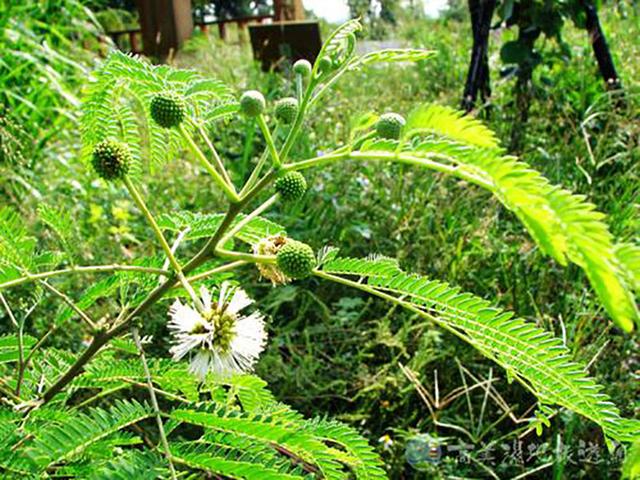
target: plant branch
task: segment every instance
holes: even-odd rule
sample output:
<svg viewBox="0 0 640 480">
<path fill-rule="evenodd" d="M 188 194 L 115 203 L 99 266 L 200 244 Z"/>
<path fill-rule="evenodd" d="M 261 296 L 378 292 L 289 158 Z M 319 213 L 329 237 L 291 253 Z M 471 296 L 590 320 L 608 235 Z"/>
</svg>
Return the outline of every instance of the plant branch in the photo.
<svg viewBox="0 0 640 480">
<path fill-rule="evenodd" d="M 226 183 L 235 191 L 235 189 L 222 160 L 217 151 L 215 147 L 209 138 L 206 132 L 201 124 L 198 124 L 197 129 L 203 139 L 211 151 L 216 165 L 220 171 Z"/>
<path fill-rule="evenodd" d="M 10 319 L 16 328 L 17 329 L 18 349 L 18 373 L 15 390 L 15 394 L 18 398 L 20 395 L 20 391 L 25 368 L 24 353 L 24 343 L 23 339 L 24 321 L 18 322 L 13 313 L 7 301 L 2 293 L 0 293 L 0 300 Z"/>
<path fill-rule="evenodd" d="M 22 277 L 1 283 L 0 284 L 0 290 L 6 289 L 42 279 L 48 278 L 61 275 L 75 273 L 108 273 L 118 271 L 130 271 L 148 273 L 158 275 L 167 275 L 171 272 L 162 269 L 130 265 L 124 265 L 114 264 L 112 265 L 84 266 L 77 266 L 56 270 L 32 274 L 29 273 Z"/>
<path fill-rule="evenodd" d="M 193 289 L 186 279 L 183 273 L 182 268 L 175 257 L 172 250 L 162 232 L 155 219 L 146 205 L 142 197 L 129 178 L 126 176 L 124 182 L 134 200 L 144 215 L 151 227 L 174 271 L 178 279 L 189 295 L 200 312 L 204 311 L 204 307 Z"/>
<path fill-rule="evenodd" d="M 272 158 L 275 168 L 277 169 L 281 166 L 281 161 L 276 147 L 268 125 L 267 125 L 263 114 L 259 114 L 257 118 L 257 122 L 264 136 L 267 146 L 269 152 Z"/>
<path fill-rule="evenodd" d="M 182 124 L 178 128 L 182 136 L 186 141 L 190 149 L 198 159 L 203 166 L 210 174 L 218 185 L 224 192 L 230 201 L 236 203 L 239 199 L 238 195 L 236 192 L 234 187 L 226 182 L 224 179 L 211 164 L 190 135 L 186 130 Z"/>
<path fill-rule="evenodd" d="M 120 322 L 108 331 L 100 331 L 95 335 L 90 344 L 62 376 L 42 394 L 40 405 L 48 402 L 79 374 L 83 371 L 85 366 L 101 349 L 105 344 L 125 331 L 133 320 L 144 313 L 159 300 L 168 291 L 175 286 L 177 279 L 176 274 L 170 274 L 169 278 L 150 293 L 145 300 L 141 303 Z M 273 180 L 276 172 L 272 172 L 264 177 L 253 189 L 248 192 L 240 202 L 230 204 L 227 213 L 218 227 L 217 231 L 209 239 L 203 247 L 183 268 L 183 273 L 187 274 L 197 268 L 211 258 L 214 254 L 214 250 L 220 239 L 231 225 L 242 208 Z"/>
<path fill-rule="evenodd" d="M 97 329 L 97 325 L 83 310 L 79 308 L 71 298 L 51 285 L 45 280 L 39 280 L 39 283 L 52 293 L 62 299 L 73 311 L 77 313 L 80 317 L 87 325 L 89 327 L 91 332 L 95 332 Z"/>
<path fill-rule="evenodd" d="M 131 331 L 133 339 L 138 350 L 143 368 L 151 402 L 158 426 L 159 434 L 166 458 L 170 469 L 171 475 L 173 480 L 177 480 L 176 472 L 174 467 L 168 442 L 165 432 L 160 410 L 155 393 L 151 375 L 148 365 L 140 339 L 138 329 L 137 327 L 132 327 Z"/>
</svg>

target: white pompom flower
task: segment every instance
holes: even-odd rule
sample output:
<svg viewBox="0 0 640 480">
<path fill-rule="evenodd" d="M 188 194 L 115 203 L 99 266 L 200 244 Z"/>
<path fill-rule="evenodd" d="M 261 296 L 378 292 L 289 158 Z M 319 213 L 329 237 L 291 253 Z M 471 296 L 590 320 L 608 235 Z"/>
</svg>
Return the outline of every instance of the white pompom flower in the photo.
<svg viewBox="0 0 640 480">
<path fill-rule="evenodd" d="M 245 316 L 239 313 L 254 302 L 242 289 L 231 286 L 227 281 L 220 286 L 217 302 L 213 302 L 210 292 L 203 286 L 200 290 L 201 299 L 205 311 L 201 312 L 176 300 L 169 310 L 170 320 L 168 325 L 173 337 L 173 345 L 170 350 L 174 360 L 179 361 L 189 354 L 191 357 L 189 371 L 202 381 L 206 378 L 208 371 L 220 376 L 251 371 L 259 356 L 264 349 L 267 337 L 263 315 L 257 311 Z"/>
</svg>

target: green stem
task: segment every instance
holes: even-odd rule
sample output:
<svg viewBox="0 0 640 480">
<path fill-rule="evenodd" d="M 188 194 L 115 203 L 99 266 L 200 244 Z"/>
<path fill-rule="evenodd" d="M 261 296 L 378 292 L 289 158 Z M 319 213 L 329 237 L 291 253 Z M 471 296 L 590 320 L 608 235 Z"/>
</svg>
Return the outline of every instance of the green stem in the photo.
<svg viewBox="0 0 640 480">
<path fill-rule="evenodd" d="M 198 159 L 206 170 L 208 171 L 218 185 L 224 192 L 231 202 L 236 203 L 239 199 L 238 195 L 236 192 L 234 187 L 226 182 L 222 176 L 217 171 L 202 152 L 193 139 L 185 129 L 184 125 L 180 125 L 178 128 L 182 136 L 186 141 L 190 149 Z"/>
<path fill-rule="evenodd" d="M 161 411 L 158 404 L 154 389 L 151 375 L 138 332 L 138 328 L 132 327 L 131 332 L 140 357 L 143 368 L 151 402 L 153 408 L 157 423 L 159 434 L 164 451 L 170 470 L 172 479 L 177 480 L 175 468 L 172 462 L 171 454 L 162 419 L 161 415 Z"/>
<path fill-rule="evenodd" d="M 307 89 L 300 103 L 298 111 L 292 127 L 291 127 L 279 155 L 281 162 L 285 162 L 290 151 L 294 144 L 301 127 L 303 123 L 305 114 L 312 91 L 316 83 L 313 80 L 308 83 Z"/>
<path fill-rule="evenodd" d="M 215 162 L 223 177 L 226 183 L 235 189 L 222 160 L 219 155 L 215 147 L 209 138 L 207 134 L 202 125 L 198 124 L 197 128 L 200 134 L 211 151 Z"/>
<path fill-rule="evenodd" d="M 296 97 L 299 105 L 302 102 L 303 94 L 303 76 L 299 74 L 296 74 L 295 78 L 296 86 Z"/>
<path fill-rule="evenodd" d="M 272 206 L 278 199 L 278 194 L 273 195 L 261 205 L 252 212 L 244 217 L 241 221 L 238 222 L 220 239 L 219 244 L 224 245 L 235 235 L 255 218 L 261 214 L 266 210 Z"/>
<path fill-rule="evenodd" d="M 204 312 L 204 307 L 193 289 L 184 276 L 181 265 L 179 264 L 155 219 L 146 205 L 142 197 L 129 178 L 125 177 L 124 182 L 130 193 L 137 205 L 143 213 L 151 227 L 174 271 L 177 277 L 193 301 L 198 310 Z"/>
<path fill-rule="evenodd" d="M 493 191 L 495 187 L 491 181 L 464 170 L 462 166 L 458 165 L 448 165 L 437 162 L 424 157 L 416 157 L 408 154 L 389 152 L 344 152 L 346 153 L 331 154 L 291 164 L 284 164 L 283 169 L 287 171 L 295 171 L 318 166 L 342 160 L 385 161 L 403 163 L 415 166 L 424 167 L 443 173 L 449 174 L 470 182 L 487 189 Z"/>
<path fill-rule="evenodd" d="M 269 150 L 265 149 L 260 158 L 256 166 L 251 173 L 249 178 L 241 190 L 240 195 L 241 199 L 245 196 L 247 191 L 254 187 L 259 178 L 259 176 L 266 162 L 269 157 Z M 278 123 L 274 132 L 275 137 L 277 138 L 280 132 L 280 126 Z"/>
<path fill-rule="evenodd" d="M 187 278 L 189 282 L 195 282 L 213 275 L 225 272 L 246 264 L 248 262 L 242 261 L 235 261 L 206 271 L 201 273 L 190 276 Z"/>
<path fill-rule="evenodd" d="M 272 264 L 276 262 L 276 257 L 272 255 L 260 255 L 226 250 L 222 248 L 218 248 L 215 252 L 217 256 L 230 259 L 237 260 L 241 260 L 246 262 L 257 263 Z"/>
<path fill-rule="evenodd" d="M 15 390 L 15 395 L 19 398 L 25 368 L 24 353 L 24 345 L 23 336 L 24 322 L 18 322 L 13 313 L 5 297 L 0 292 L 0 301 L 2 304 L 12 322 L 17 329 L 18 349 L 18 373 Z"/>
<path fill-rule="evenodd" d="M 272 136 L 269 128 L 265 120 L 264 115 L 260 114 L 257 118 L 258 124 L 264 136 L 268 149 L 273 161 L 275 169 L 277 169 L 280 167 L 281 163 L 279 155 Z"/>
<path fill-rule="evenodd" d="M 94 321 L 81 309 L 75 304 L 71 298 L 51 285 L 45 280 L 40 280 L 39 283 L 52 293 L 62 299 L 73 311 L 77 313 L 80 317 L 87 325 L 92 333 L 96 331 L 97 327 Z"/>
<path fill-rule="evenodd" d="M 253 170 L 249 178 L 241 190 L 240 197 L 243 198 L 247 191 L 251 189 L 255 184 L 258 180 L 260 173 L 266 162 L 269 157 L 268 149 L 265 149 L 260 158 L 256 166 Z"/>
<path fill-rule="evenodd" d="M 47 278 L 73 273 L 108 273 L 118 271 L 129 271 L 147 273 L 156 275 L 165 276 L 171 272 L 157 268 L 114 264 L 115 265 L 81 266 L 76 266 L 62 269 L 33 274 L 28 274 L 22 277 L 5 282 L 0 284 L 0 290 L 13 287 Z"/>
</svg>

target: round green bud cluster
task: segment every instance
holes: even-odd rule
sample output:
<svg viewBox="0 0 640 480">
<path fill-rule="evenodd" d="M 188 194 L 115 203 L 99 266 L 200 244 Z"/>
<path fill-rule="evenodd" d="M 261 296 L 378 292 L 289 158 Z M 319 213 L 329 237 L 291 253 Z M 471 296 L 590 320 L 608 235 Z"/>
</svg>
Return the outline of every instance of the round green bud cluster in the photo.
<svg viewBox="0 0 640 480">
<path fill-rule="evenodd" d="M 258 91 L 254 90 L 250 90 L 245 92 L 244 92 L 240 99 L 240 111 L 248 117 L 256 117 L 264 112 L 266 104 L 264 96 Z"/>
<path fill-rule="evenodd" d="M 304 194 L 307 188 L 307 182 L 302 174 L 294 171 L 295 172 L 289 172 L 278 178 L 275 183 L 275 189 L 285 201 L 295 201 L 300 199 Z"/>
<path fill-rule="evenodd" d="M 166 92 L 157 95 L 152 98 L 150 106 L 150 112 L 151 116 L 156 123 L 162 127 L 167 128 L 177 127 L 184 119 L 186 115 L 186 105 L 182 97 L 174 93 Z"/>
<path fill-rule="evenodd" d="M 308 244 L 293 240 L 289 240 L 286 244 L 281 247 L 278 252 L 276 258 L 277 265 L 284 275 L 293 279 L 298 279 L 308 277 L 316 264 L 315 255 L 313 249 Z"/>
<path fill-rule="evenodd" d="M 298 111 L 298 102 L 296 98 L 290 97 L 280 99 L 275 106 L 275 112 L 276 118 L 280 121 L 285 124 L 289 124 L 294 121 Z"/>
<path fill-rule="evenodd" d="M 94 147 L 92 158 L 92 165 L 98 176 L 108 181 L 122 179 L 128 173 L 132 160 L 131 152 L 126 144 L 111 140 L 103 140 Z"/>
<path fill-rule="evenodd" d="M 382 138 L 395 140 L 399 139 L 401 131 L 405 124 L 405 120 L 401 115 L 394 113 L 386 113 L 381 115 L 375 125 L 376 134 Z"/>
<path fill-rule="evenodd" d="M 310 62 L 304 59 L 300 59 L 295 62 L 293 66 L 293 70 L 296 74 L 306 78 L 310 76 L 312 71 L 312 66 Z"/>
</svg>

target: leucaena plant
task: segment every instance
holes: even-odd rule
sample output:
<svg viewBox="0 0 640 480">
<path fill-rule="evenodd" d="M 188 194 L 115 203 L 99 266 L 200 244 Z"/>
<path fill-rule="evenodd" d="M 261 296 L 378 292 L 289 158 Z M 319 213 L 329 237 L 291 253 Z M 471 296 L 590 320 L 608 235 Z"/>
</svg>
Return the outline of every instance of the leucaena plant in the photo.
<svg viewBox="0 0 640 480">
<path fill-rule="evenodd" d="M 374 63 L 424 61 L 434 54 L 428 50 L 394 49 L 356 56 L 354 35 L 360 28 L 359 21 L 349 21 L 329 36 L 313 66 L 303 60 L 295 63 L 290 95 L 268 106 L 263 94 L 252 89 L 239 95 L 219 81 L 164 66 L 154 67 L 141 60 L 114 51 L 97 71 L 84 103 L 82 130 L 87 160 L 97 175 L 133 198 L 159 249 L 132 263 L 89 266 L 57 264 L 47 271 L 53 260 L 35 254 L 35 246 L 16 215 L 0 209 L 0 232 L 12 231 L 11 237 L 0 236 L 0 291 L 36 283 L 68 306 L 58 323 L 77 317 L 84 323 L 89 339 L 80 353 L 60 355 L 21 335 L 2 340 L 17 367 L 1 385 L 0 398 L 12 408 L 0 411 L 17 430 L 6 442 L 12 455 L 2 457 L 2 468 L 37 476 L 48 475 L 82 478 L 90 470 L 112 468 L 116 456 L 136 473 L 155 468 L 171 479 L 201 470 L 219 478 L 384 478 L 385 473 L 374 450 L 353 429 L 329 420 L 306 420 L 270 396 L 262 381 L 250 373 L 268 342 L 269 321 L 235 279 L 234 272 L 246 268 L 275 287 L 313 277 L 316 282 L 331 282 L 375 296 L 407 310 L 473 345 L 540 400 L 532 426 L 541 431 L 559 407 L 570 410 L 599 425 L 609 442 L 633 442 L 640 431 L 638 421 L 625 419 L 560 339 L 529 321 L 525 321 L 447 283 L 404 271 L 395 259 L 373 253 L 365 258 L 341 257 L 336 246 L 320 245 L 315 238 L 290 238 L 283 227 L 265 218 L 269 211 L 303 199 L 308 184 L 301 172 L 346 162 L 399 163 L 459 178 L 470 188 L 484 188 L 519 219 L 542 251 L 564 266 L 571 262 L 583 269 L 607 313 L 619 328 L 629 333 L 639 321 L 633 291 L 638 289 L 637 245 L 616 243 L 592 204 L 551 183 L 525 163 L 505 153 L 490 130 L 477 121 L 446 107 L 419 104 L 412 112 L 385 113 L 367 130 L 346 145 L 310 158 L 300 158 L 296 146 L 308 116 L 343 74 L 356 73 Z M 195 160 L 223 199 L 204 212 L 172 211 L 168 204 L 160 216 L 146 204 L 146 166 Z M 267 147 L 242 185 L 232 180 L 227 159 L 221 157 L 208 134 L 208 127 L 225 128 L 219 120 L 235 115 L 256 124 Z M 164 359 L 147 360 L 142 334 L 150 314 L 165 309 L 171 346 Z M 58 276 L 82 274 L 111 275 L 89 287 L 78 304 L 48 282 Z M 148 419 L 156 420 L 153 438 L 137 438 L 135 428 L 115 437 L 117 432 Z M 108 400 L 123 389 L 143 387 L 150 401 Z M 85 407 L 98 399 L 107 407 Z M 92 314 L 102 302 L 100 320 Z M 142 446 L 133 449 L 132 434 Z M 105 304 L 115 309 L 105 315 Z"/>
</svg>

